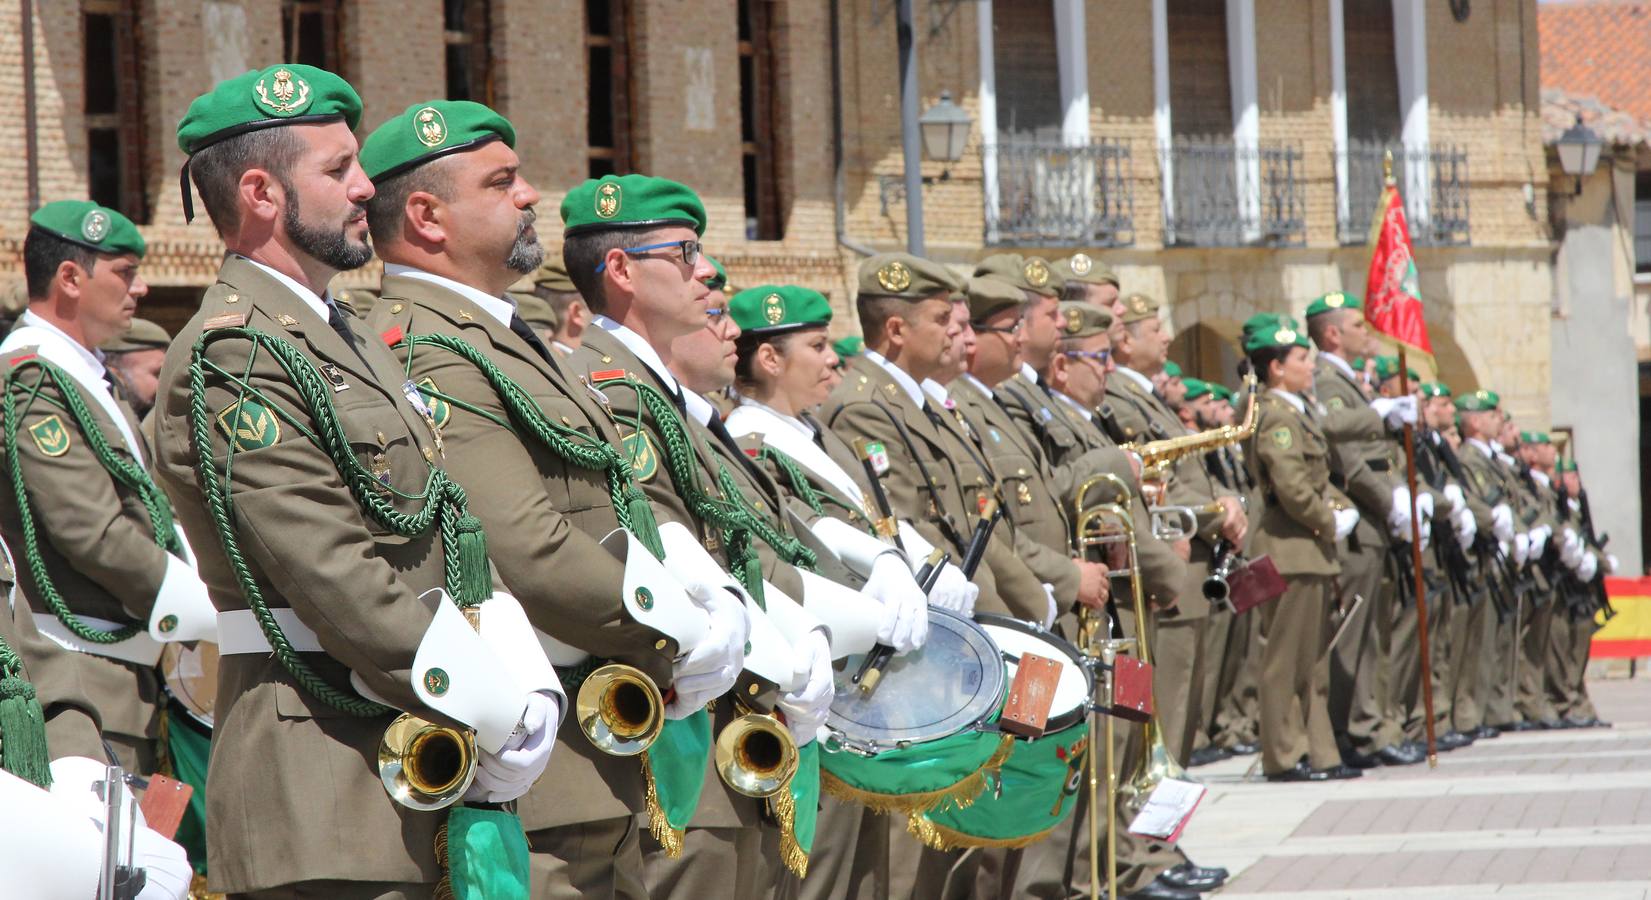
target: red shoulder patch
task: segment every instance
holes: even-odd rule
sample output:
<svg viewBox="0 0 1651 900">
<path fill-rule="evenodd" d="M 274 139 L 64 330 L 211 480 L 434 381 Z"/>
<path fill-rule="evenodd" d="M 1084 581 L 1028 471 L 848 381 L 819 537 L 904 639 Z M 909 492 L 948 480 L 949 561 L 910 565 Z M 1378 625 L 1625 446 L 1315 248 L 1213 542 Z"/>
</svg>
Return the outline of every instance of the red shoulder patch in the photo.
<svg viewBox="0 0 1651 900">
<path fill-rule="evenodd" d="M 35 359 L 38 354 L 34 353 L 30 353 L 13 358 L 10 363 L 13 368 L 29 360 Z"/>
<path fill-rule="evenodd" d="M 744 453 L 750 457 L 757 458 L 759 455 L 760 450 L 757 448 L 745 448 Z"/>
<path fill-rule="evenodd" d="M 401 342 L 405 336 L 403 331 L 400 325 L 396 325 L 381 333 L 381 337 L 388 346 L 393 346 Z"/>
<path fill-rule="evenodd" d="M 593 382 L 597 382 L 623 378 L 627 375 L 626 370 L 621 368 L 598 371 L 591 373 L 590 378 Z"/>
</svg>

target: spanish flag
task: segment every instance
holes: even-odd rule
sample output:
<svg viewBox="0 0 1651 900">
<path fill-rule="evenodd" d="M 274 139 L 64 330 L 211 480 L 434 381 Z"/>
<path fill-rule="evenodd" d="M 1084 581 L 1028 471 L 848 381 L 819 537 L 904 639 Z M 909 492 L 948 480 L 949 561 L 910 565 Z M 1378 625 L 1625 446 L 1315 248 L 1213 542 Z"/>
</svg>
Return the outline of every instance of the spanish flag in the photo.
<svg viewBox="0 0 1651 900">
<path fill-rule="evenodd" d="M 1593 635 L 1590 654 L 1592 658 L 1631 658 L 1651 656 L 1651 577 L 1606 577 L 1606 587 L 1610 603 L 1617 613 Z M 1596 613 L 1596 623 L 1603 621 L 1603 613 Z"/>
</svg>

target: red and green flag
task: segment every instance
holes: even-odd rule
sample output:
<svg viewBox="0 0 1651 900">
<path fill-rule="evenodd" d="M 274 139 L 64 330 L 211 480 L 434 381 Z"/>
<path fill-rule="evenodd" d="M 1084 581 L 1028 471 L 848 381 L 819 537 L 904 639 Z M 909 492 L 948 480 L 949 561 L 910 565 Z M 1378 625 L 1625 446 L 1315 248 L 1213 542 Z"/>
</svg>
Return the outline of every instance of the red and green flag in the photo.
<svg viewBox="0 0 1651 900">
<path fill-rule="evenodd" d="M 1392 179 L 1388 177 L 1373 219 L 1370 234 L 1372 254 L 1364 301 L 1366 319 L 1374 329 L 1406 346 L 1407 350 L 1432 358 L 1432 350 L 1424 319 L 1418 276 L 1403 202 Z"/>
</svg>

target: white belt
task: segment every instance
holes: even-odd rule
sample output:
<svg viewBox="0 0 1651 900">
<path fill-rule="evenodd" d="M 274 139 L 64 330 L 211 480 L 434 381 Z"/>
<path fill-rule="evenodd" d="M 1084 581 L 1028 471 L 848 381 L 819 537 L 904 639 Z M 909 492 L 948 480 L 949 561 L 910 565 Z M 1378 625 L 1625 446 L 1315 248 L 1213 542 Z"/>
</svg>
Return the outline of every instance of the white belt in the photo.
<svg viewBox="0 0 1651 900">
<path fill-rule="evenodd" d="M 244 609 L 217 613 L 218 642 L 220 655 L 249 654 L 266 654 L 273 651 L 254 613 L 251 609 Z M 302 622 L 291 608 L 273 608 L 269 611 L 282 630 L 293 649 L 300 652 L 322 652 L 323 648 L 315 632 Z"/>
<path fill-rule="evenodd" d="M 37 630 L 66 649 L 145 666 L 157 665 L 162 653 L 162 644 L 154 640 L 145 629 L 124 640 L 113 643 L 97 643 L 84 640 L 73 633 L 53 614 L 35 612 L 33 616 Z M 115 631 L 125 626 L 120 623 L 89 616 L 76 616 L 85 625 L 104 631 Z"/>
</svg>

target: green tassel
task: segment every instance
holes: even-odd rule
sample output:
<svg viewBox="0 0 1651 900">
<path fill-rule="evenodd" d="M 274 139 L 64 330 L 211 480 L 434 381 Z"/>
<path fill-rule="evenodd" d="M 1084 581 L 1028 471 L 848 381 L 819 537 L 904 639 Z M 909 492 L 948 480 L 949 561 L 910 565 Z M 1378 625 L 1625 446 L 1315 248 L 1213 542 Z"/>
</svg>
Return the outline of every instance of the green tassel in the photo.
<svg viewBox="0 0 1651 900">
<path fill-rule="evenodd" d="M 9 772 L 42 788 L 49 788 L 52 783 L 43 714 L 32 684 L 15 674 L 6 674 L 0 681 L 0 766 Z"/>
<path fill-rule="evenodd" d="M 663 560 L 665 555 L 662 541 L 652 507 L 645 494 L 638 490 L 632 489 L 626 499 L 626 509 L 632 533 L 657 559 Z"/>
<path fill-rule="evenodd" d="M 741 580 L 760 609 L 766 612 L 766 603 L 760 559 L 754 551 L 748 554 L 741 564 L 742 574 Z"/>
<path fill-rule="evenodd" d="M 480 519 L 467 514 L 458 519 L 455 525 L 459 563 L 458 604 L 462 607 L 474 606 L 485 601 L 492 594 L 492 580 L 488 561 L 485 537 Z"/>
</svg>

